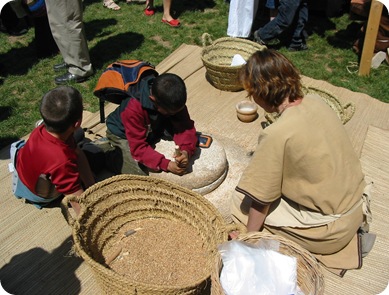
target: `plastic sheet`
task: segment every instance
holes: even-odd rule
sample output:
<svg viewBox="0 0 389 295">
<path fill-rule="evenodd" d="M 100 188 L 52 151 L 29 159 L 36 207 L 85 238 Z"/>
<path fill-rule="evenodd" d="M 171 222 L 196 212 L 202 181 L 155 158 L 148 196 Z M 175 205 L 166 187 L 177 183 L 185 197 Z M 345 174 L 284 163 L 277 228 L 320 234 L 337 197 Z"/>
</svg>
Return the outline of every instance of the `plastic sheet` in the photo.
<svg viewBox="0 0 389 295">
<path fill-rule="evenodd" d="M 224 290 L 226 295 L 259 295 L 276 294 L 280 295 L 301 294 L 301 292 L 297 286 L 297 259 L 277 252 L 279 245 L 278 241 L 266 240 L 256 244 L 250 244 L 245 242 L 233 240 L 223 243 L 218 247 L 223 261 L 223 266 L 220 277 L 220 282 Z"/>
</svg>

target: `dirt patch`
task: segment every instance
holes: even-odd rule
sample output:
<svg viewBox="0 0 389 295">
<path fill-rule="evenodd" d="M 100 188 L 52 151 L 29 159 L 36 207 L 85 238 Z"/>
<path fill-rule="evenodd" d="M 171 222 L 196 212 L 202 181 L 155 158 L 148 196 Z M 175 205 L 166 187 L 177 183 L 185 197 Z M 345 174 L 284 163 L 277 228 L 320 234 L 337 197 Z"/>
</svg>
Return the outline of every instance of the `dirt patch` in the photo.
<svg viewBox="0 0 389 295">
<path fill-rule="evenodd" d="M 172 49 L 173 48 L 170 42 L 169 41 L 165 41 L 160 37 L 162 36 L 152 36 L 151 39 L 156 41 L 161 44 L 161 45 L 170 49 Z"/>
</svg>

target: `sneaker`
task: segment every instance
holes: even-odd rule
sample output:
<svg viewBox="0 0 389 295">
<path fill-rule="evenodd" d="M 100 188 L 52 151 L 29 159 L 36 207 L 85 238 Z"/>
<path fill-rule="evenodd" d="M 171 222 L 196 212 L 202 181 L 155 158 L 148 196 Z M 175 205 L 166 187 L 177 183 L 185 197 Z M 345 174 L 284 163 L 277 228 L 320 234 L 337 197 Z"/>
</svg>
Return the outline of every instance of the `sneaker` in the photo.
<svg viewBox="0 0 389 295">
<path fill-rule="evenodd" d="M 36 127 L 38 127 L 44 123 L 43 119 L 39 119 L 41 120 L 36 121 L 35 126 Z"/>
<path fill-rule="evenodd" d="M 288 47 L 288 51 L 294 52 L 299 51 L 303 51 L 308 50 L 308 46 L 304 43 L 301 44 L 296 46 L 297 45 L 291 45 Z"/>
<path fill-rule="evenodd" d="M 379 67 L 386 58 L 386 52 L 382 51 L 378 51 L 373 57 L 371 63 L 371 68 L 376 69 Z"/>
<path fill-rule="evenodd" d="M 254 32 L 254 41 L 260 44 L 261 45 L 267 46 L 266 45 L 265 41 L 264 41 L 260 38 L 258 30 Z"/>
</svg>

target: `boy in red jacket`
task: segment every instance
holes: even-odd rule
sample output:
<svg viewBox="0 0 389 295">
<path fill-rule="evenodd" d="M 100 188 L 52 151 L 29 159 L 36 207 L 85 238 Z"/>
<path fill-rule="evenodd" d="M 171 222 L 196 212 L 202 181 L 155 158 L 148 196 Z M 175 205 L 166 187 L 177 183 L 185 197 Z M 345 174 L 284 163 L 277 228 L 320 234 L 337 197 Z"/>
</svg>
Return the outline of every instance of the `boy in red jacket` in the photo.
<svg viewBox="0 0 389 295">
<path fill-rule="evenodd" d="M 35 128 L 26 143 L 23 140 L 13 144 L 11 148 L 11 158 L 14 165 L 14 194 L 19 198 L 24 198 L 39 208 L 49 203 L 63 195 L 80 195 L 88 187 L 95 183 L 94 177 L 84 152 L 77 146 L 73 133 L 81 127 L 83 109 L 81 93 L 74 88 L 67 85 L 53 89 L 44 95 L 40 107 L 40 112 L 44 123 Z M 77 215 L 79 211 L 78 204 L 74 201 L 72 205 Z"/>
<path fill-rule="evenodd" d="M 117 174 L 123 173 L 143 175 L 148 175 L 148 170 L 169 172 L 179 175 L 185 174 L 189 164 L 189 159 L 195 152 L 197 141 L 196 130 L 187 110 L 186 103 L 187 96 L 185 83 L 178 75 L 166 73 L 156 77 L 152 75 L 144 78 L 138 83 L 136 91 L 133 91 L 132 96 L 123 101 L 119 107 L 109 115 L 106 122 L 107 126 L 107 137 L 111 145 L 115 147 L 115 152 L 111 154 L 110 168 Z M 181 151 L 181 155 L 175 157 L 175 161 L 171 161 L 154 149 L 154 144 L 167 135 L 172 136 L 174 141 Z"/>
</svg>

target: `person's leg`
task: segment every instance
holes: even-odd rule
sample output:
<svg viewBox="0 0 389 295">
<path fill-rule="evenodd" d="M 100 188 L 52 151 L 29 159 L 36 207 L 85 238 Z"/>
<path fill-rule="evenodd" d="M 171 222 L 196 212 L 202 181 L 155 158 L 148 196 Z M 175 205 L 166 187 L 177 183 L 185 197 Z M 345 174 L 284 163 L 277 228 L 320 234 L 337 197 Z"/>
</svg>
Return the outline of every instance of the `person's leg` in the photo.
<svg viewBox="0 0 389 295">
<path fill-rule="evenodd" d="M 272 21 L 275 17 L 277 14 L 277 10 L 275 0 L 267 0 L 265 6 L 265 7 L 269 9 L 269 20 Z"/>
<path fill-rule="evenodd" d="M 162 19 L 169 21 L 171 21 L 173 19 L 170 13 L 171 5 L 171 0 L 163 0 L 163 17 Z"/>
<path fill-rule="evenodd" d="M 231 217 L 234 222 L 238 224 L 241 224 L 245 226 L 247 225 L 248 219 L 249 210 L 251 206 L 251 199 L 247 197 L 243 194 L 236 191 L 232 191 L 234 192 L 231 192 L 230 207 Z"/>
<path fill-rule="evenodd" d="M 146 7 L 144 11 L 144 14 L 147 16 L 151 16 L 155 14 L 154 0 L 146 0 Z"/>
<path fill-rule="evenodd" d="M 58 47 L 52 35 L 47 16 L 46 14 L 42 15 L 43 16 L 34 17 L 34 21 L 35 39 L 37 58 L 43 58 L 50 57 L 59 53 Z"/>
<path fill-rule="evenodd" d="M 170 13 L 172 0 L 163 0 L 163 13 L 162 22 L 167 24 L 171 26 L 172 27 L 178 27 L 181 25 L 179 21 L 179 20 L 173 18 Z"/>
<path fill-rule="evenodd" d="M 138 162 L 133 159 L 130 152 L 128 141 L 117 136 L 113 134 L 107 129 L 107 137 L 109 141 L 114 148 L 114 150 L 106 153 L 106 164 L 108 169 L 112 172 L 116 174 L 127 174 L 144 175 L 148 174 L 139 166 Z"/>
<path fill-rule="evenodd" d="M 274 19 L 261 28 L 254 32 L 255 40 L 259 43 L 265 43 L 275 38 L 288 29 L 293 22 L 297 11 L 300 5 L 301 0 L 281 0 L 278 8 L 278 12 Z"/>
<path fill-rule="evenodd" d="M 69 66 L 69 73 L 75 75 L 82 77 L 88 77 L 93 74 L 94 71 L 90 59 L 82 17 L 83 15 L 82 1 L 80 0 L 57 1 L 53 0 L 46 0 L 46 5 L 48 18 L 51 30 L 65 63 Z"/>
<path fill-rule="evenodd" d="M 297 12 L 298 16 L 297 22 L 296 23 L 296 27 L 293 33 L 292 39 L 291 43 L 289 47 L 289 50 L 305 50 L 309 48 L 306 45 L 304 33 L 305 26 L 308 20 L 308 8 L 307 1 L 302 1 L 302 2 Z"/>
<path fill-rule="evenodd" d="M 24 34 L 27 33 L 28 29 L 26 25 L 23 25 L 23 22 L 24 18 L 19 18 L 17 14 L 10 4 L 13 2 L 9 2 L 4 5 L 1 11 L 0 18 L 1 16 L 1 22 L 3 27 L 2 30 L 13 36 L 19 36 Z"/>
</svg>

